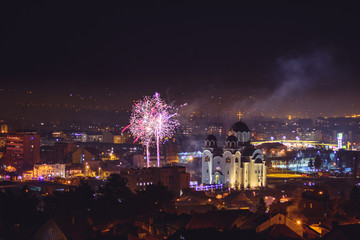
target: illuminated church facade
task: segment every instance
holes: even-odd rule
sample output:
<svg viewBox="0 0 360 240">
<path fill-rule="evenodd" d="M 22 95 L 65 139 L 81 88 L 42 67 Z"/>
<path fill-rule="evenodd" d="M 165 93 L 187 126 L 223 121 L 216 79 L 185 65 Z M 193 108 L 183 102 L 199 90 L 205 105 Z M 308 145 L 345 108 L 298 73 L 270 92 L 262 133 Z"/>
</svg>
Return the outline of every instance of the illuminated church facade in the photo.
<svg viewBox="0 0 360 240">
<path fill-rule="evenodd" d="M 203 150 L 202 157 L 202 184 L 222 184 L 226 187 L 238 189 L 255 188 L 266 186 L 266 167 L 262 152 L 258 149 L 256 149 L 250 144 L 251 132 L 247 125 L 241 121 L 238 121 L 232 126 L 229 132 L 229 136 L 226 138 L 224 147 L 219 147 L 217 143 L 217 139 L 213 134 L 207 136 Z"/>
</svg>

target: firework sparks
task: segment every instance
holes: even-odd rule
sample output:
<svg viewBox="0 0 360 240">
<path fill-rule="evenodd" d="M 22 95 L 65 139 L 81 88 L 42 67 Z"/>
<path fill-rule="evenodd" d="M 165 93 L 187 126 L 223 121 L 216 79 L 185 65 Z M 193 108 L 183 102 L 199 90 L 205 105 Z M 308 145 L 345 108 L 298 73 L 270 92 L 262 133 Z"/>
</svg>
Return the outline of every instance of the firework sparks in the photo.
<svg viewBox="0 0 360 240">
<path fill-rule="evenodd" d="M 129 129 L 131 133 L 135 138 L 134 142 L 140 140 L 146 147 L 147 163 L 147 167 L 151 166 L 150 165 L 150 160 L 149 147 L 151 143 L 155 140 L 157 148 L 157 154 L 158 166 L 160 166 L 160 143 L 162 143 L 172 136 L 176 128 L 179 124 L 176 118 L 178 114 L 175 109 L 166 104 L 160 97 L 160 93 L 155 93 L 152 98 L 147 96 L 133 105 L 132 111 L 130 119 L 130 124 L 122 130 Z"/>
<path fill-rule="evenodd" d="M 157 149 L 157 157 L 158 167 L 160 167 L 160 143 L 166 140 L 172 136 L 176 128 L 179 124 L 176 118 L 178 114 L 173 108 L 169 106 L 160 98 L 160 94 L 159 93 L 155 93 L 152 99 L 153 99 L 156 111 L 155 109 L 154 113 L 153 118 L 154 128 L 153 126 L 156 143 Z M 171 114 L 170 112 L 175 112 Z"/>
</svg>

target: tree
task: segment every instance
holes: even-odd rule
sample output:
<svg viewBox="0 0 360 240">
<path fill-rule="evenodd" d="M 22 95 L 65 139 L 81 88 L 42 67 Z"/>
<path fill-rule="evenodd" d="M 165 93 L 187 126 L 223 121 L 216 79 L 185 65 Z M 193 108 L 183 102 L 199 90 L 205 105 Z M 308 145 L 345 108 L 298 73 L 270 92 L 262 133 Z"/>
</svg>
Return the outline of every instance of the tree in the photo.
<svg viewBox="0 0 360 240">
<path fill-rule="evenodd" d="M 77 212 L 83 214 L 87 214 L 89 209 L 91 209 L 93 205 L 93 198 L 94 192 L 91 188 L 87 182 L 82 180 L 78 186 L 65 192 L 60 192 L 56 191 L 53 195 L 50 195 L 43 199 L 46 206 L 46 211 L 51 214 L 58 215 L 63 215 L 69 213 Z"/>
<path fill-rule="evenodd" d="M 356 180 L 358 173 L 359 157 L 358 155 L 357 155 L 355 155 L 353 159 L 353 176 Z"/>
<path fill-rule="evenodd" d="M 107 219 L 126 218 L 134 215 L 134 209 L 136 209 L 134 202 L 134 195 L 130 189 L 127 184 L 128 180 L 122 177 L 118 174 L 111 174 L 107 180 L 105 186 L 98 191 L 103 195 L 96 201 L 96 206 L 94 210 L 94 214 L 97 219 Z"/>
<path fill-rule="evenodd" d="M 314 167 L 313 160 L 314 159 L 310 159 L 308 163 L 308 167 L 311 169 Z"/>
<path fill-rule="evenodd" d="M 349 199 L 350 197 L 350 200 L 353 204 L 358 205 L 360 204 L 360 191 L 359 187 L 355 186 L 354 186 L 351 191 L 350 194 Z"/>
<path fill-rule="evenodd" d="M 117 174 L 111 174 L 107 180 L 107 181 L 106 185 L 99 191 L 105 196 L 103 197 L 113 199 L 124 205 L 125 205 L 131 201 L 133 197 L 133 194 L 127 184 L 128 180 L 125 178 L 121 177 L 121 175 Z"/>
<path fill-rule="evenodd" d="M 320 168 L 322 164 L 322 160 L 320 156 L 318 155 L 315 157 L 314 164 L 315 169 L 320 169 Z"/>
<path fill-rule="evenodd" d="M 30 239 L 31 233 L 34 228 L 38 227 L 37 224 L 42 221 L 40 214 L 37 210 L 37 206 L 39 202 L 34 193 L 25 185 L 20 192 L 14 191 L 14 192 L 9 188 L 5 188 L 0 191 L 0 239 Z"/>
<path fill-rule="evenodd" d="M 139 212 L 143 214 L 152 214 L 157 212 L 165 207 L 171 207 L 172 202 L 173 196 L 172 192 L 169 191 L 168 188 L 160 184 L 156 185 L 151 185 L 147 186 L 145 190 L 139 191 L 138 191 L 136 196 L 138 208 Z"/>
</svg>

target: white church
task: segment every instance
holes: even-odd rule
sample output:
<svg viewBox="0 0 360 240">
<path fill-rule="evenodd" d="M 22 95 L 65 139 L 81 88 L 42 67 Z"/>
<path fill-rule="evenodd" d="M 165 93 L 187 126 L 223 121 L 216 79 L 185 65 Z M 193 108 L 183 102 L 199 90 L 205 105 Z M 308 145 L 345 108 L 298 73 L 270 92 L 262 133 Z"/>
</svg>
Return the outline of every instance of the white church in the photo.
<svg viewBox="0 0 360 240">
<path fill-rule="evenodd" d="M 226 187 L 237 189 L 258 188 L 266 185 L 266 167 L 262 152 L 258 149 L 255 149 L 250 143 L 251 132 L 247 125 L 241 121 L 238 121 L 232 126 L 226 139 L 224 148 L 217 145 L 217 138 L 211 134 L 206 138 L 202 156 L 202 183 L 206 185 L 211 184 L 222 184 Z"/>
</svg>

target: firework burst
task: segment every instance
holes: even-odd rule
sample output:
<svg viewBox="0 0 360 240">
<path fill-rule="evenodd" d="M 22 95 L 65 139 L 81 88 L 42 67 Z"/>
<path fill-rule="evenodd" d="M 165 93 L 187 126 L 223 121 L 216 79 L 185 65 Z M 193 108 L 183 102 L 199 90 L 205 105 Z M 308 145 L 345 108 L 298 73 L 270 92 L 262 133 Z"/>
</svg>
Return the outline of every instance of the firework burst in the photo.
<svg viewBox="0 0 360 240">
<path fill-rule="evenodd" d="M 179 124 L 176 118 L 177 118 L 178 114 L 175 109 L 165 103 L 161 98 L 159 93 L 155 93 L 152 97 L 147 96 L 140 100 L 139 100 L 133 105 L 130 120 L 130 124 L 122 130 L 124 131 L 128 128 L 135 139 L 134 142 L 139 140 L 146 146 L 147 164 L 148 168 L 150 164 L 150 160 L 149 147 L 152 142 L 155 142 L 157 147 L 157 154 L 158 166 L 160 166 L 160 143 L 162 143 L 172 136 L 176 128 Z"/>
</svg>

